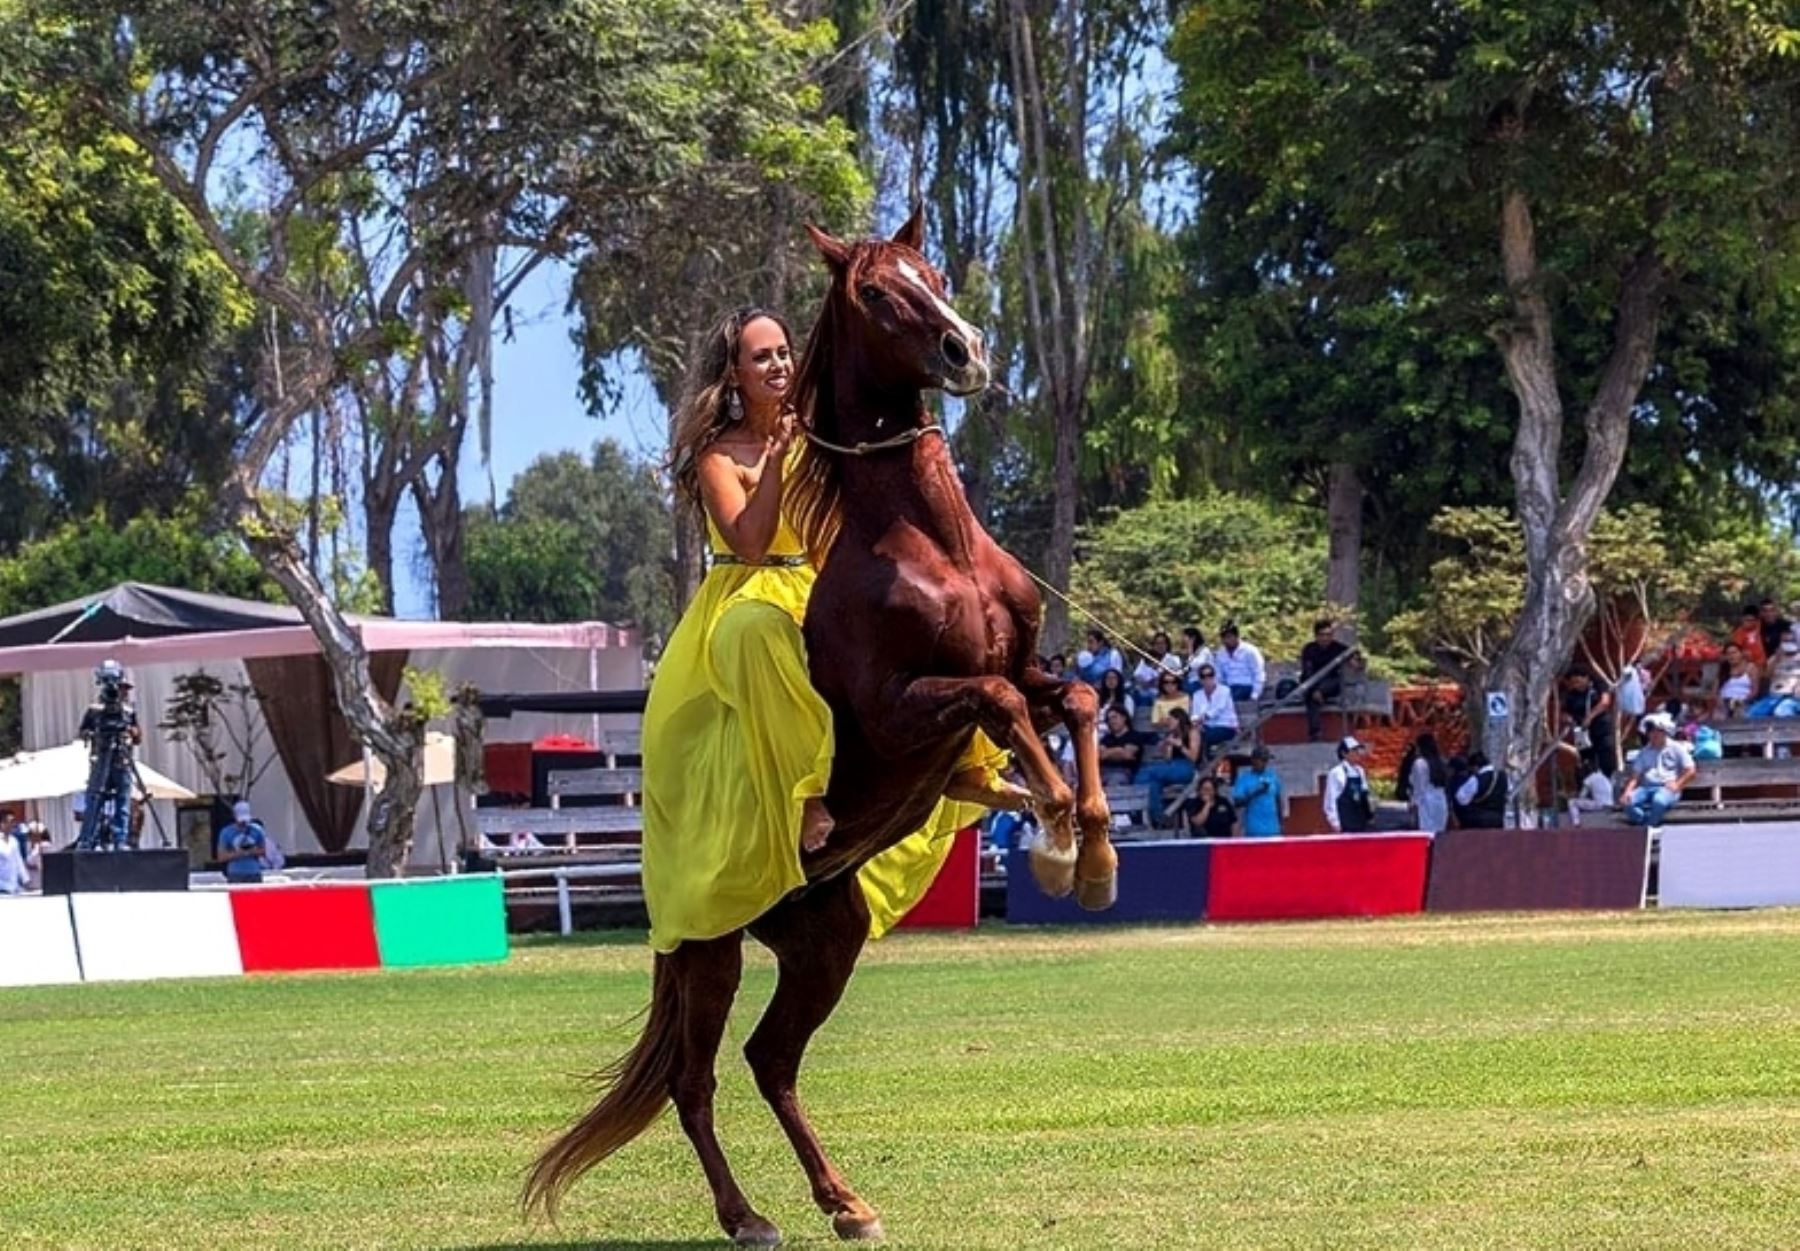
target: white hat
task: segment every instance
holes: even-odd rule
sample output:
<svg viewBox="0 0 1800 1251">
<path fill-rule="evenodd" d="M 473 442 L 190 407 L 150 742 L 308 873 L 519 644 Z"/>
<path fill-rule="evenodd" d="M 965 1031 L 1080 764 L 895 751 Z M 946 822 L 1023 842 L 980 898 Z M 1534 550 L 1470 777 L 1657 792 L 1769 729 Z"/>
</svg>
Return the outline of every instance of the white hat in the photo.
<svg viewBox="0 0 1800 1251">
<path fill-rule="evenodd" d="M 252 817 L 252 807 L 247 801 L 241 800 L 233 805 L 232 813 L 234 818 L 239 821 L 249 821 Z"/>
<path fill-rule="evenodd" d="M 1668 734 L 1673 734 L 1675 727 L 1673 719 L 1665 713 L 1658 712 L 1645 716 L 1640 724 L 1640 731 L 1646 735 L 1653 731 L 1659 730 Z"/>
<path fill-rule="evenodd" d="M 1346 736 L 1341 741 L 1338 747 L 1339 756 L 1347 756 L 1356 751 L 1363 750 L 1366 745 L 1353 736 Z"/>
</svg>

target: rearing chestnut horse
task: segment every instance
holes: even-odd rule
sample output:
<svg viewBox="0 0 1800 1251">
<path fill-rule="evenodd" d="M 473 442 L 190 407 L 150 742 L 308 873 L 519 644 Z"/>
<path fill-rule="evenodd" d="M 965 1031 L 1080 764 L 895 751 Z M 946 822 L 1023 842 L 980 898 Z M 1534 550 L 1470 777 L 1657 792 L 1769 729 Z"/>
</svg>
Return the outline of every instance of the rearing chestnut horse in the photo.
<svg viewBox="0 0 1800 1251">
<path fill-rule="evenodd" d="M 795 1086 L 805 1048 L 842 996 L 869 931 L 870 915 L 855 870 L 926 823 L 977 727 L 1015 754 L 1046 832 L 1032 852 L 1033 874 L 1047 891 L 1099 909 L 1113 902 L 1116 866 L 1100 779 L 1093 689 L 1050 677 L 1035 662 L 1042 602 L 1024 568 L 998 548 L 970 512 L 944 438 L 922 401 L 926 388 L 973 395 L 990 380 L 981 335 L 948 306 L 942 278 L 922 257 L 919 213 L 889 241 L 846 243 L 808 227 L 833 276 L 831 288 L 803 355 L 795 392 L 812 441 L 806 463 L 793 485 L 796 523 L 815 555 L 828 550 L 805 617 L 812 680 L 833 711 L 837 747 L 826 802 L 837 823 L 823 849 L 802 858 L 808 883 L 746 927 L 778 959 L 778 987 L 744 1049 L 756 1082 L 799 1157 L 817 1203 L 843 1239 L 880 1238 L 881 1222 L 827 1158 L 799 1103 Z M 526 1201 L 549 1208 L 581 1173 L 642 1132 L 671 1100 L 706 1173 L 722 1228 L 739 1244 L 775 1245 L 780 1231 L 752 1208 L 730 1170 L 713 1127 L 714 1063 L 741 975 L 743 931 L 656 955 L 649 1017 L 637 1045 L 600 1078 L 610 1088 L 597 1105 L 538 1159 L 526 1186 Z M 1039 736 L 1060 720 L 1076 745 L 1078 786 L 1072 795 Z"/>
</svg>

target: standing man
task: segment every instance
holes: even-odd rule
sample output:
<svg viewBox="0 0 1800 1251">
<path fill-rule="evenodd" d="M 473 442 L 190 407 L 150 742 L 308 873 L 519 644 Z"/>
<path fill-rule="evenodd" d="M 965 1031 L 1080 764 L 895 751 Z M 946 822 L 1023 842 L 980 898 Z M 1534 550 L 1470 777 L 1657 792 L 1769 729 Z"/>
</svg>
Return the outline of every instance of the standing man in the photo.
<svg viewBox="0 0 1800 1251">
<path fill-rule="evenodd" d="M 1239 774 L 1233 787 L 1231 796 L 1239 811 L 1244 835 L 1249 838 L 1281 836 L 1281 784 L 1278 774 L 1270 767 L 1271 753 L 1267 747 L 1260 744 L 1251 752 L 1251 766 Z"/>
<path fill-rule="evenodd" d="M 1467 829 L 1499 829 L 1504 827 L 1508 792 L 1508 780 L 1506 774 L 1493 765 L 1481 751 L 1474 751 L 1468 758 L 1469 773 L 1456 789 L 1454 796 L 1455 811 L 1459 827 Z"/>
<path fill-rule="evenodd" d="M 251 806 L 247 801 L 239 801 L 233 807 L 233 821 L 221 830 L 217 842 L 217 857 L 224 865 L 224 876 L 230 884 L 261 883 L 269 839 L 262 824 L 254 819 Z"/>
<path fill-rule="evenodd" d="M 1342 739 L 1337 748 L 1338 762 L 1327 774 L 1323 803 L 1326 818 L 1333 833 L 1358 833 L 1368 831 L 1373 825 L 1374 805 L 1366 770 L 1367 748 L 1357 738 L 1350 736 Z"/>
<path fill-rule="evenodd" d="M 1611 690 L 1586 667 L 1576 667 L 1567 677 L 1561 704 L 1563 733 L 1572 733 L 1573 743 L 1584 764 L 1584 775 L 1595 766 L 1608 775 L 1618 768 L 1613 712 L 1614 702 Z"/>
<path fill-rule="evenodd" d="M 1347 661 L 1332 668 L 1333 663 L 1350 649 L 1335 638 L 1334 623 L 1328 619 L 1319 619 L 1313 625 L 1313 641 L 1304 646 L 1300 654 L 1300 682 L 1303 686 L 1310 679 L 1326 670 L 1331 669 L 1304 697 L 1309 742 L 1318 742 L 1322 734 L 1322 709 L 1327 700 L 1341 702 L 1343 690 L 1342 673 Z"/>
<path fill-rule="evenodd" d="M 1777 655 L 1783 641 L 1792 631 L 1792 623 L 1782 615 L 1775 599 L 1767 598 L 1759 604 L 1759 623 L 1764 655 L 1772 660 Z"/>
<path fill-rule="evenodd" d="M 1220 630 L 1221 647 L 1214 655 L 1214 662 L 1219 672 L 1221 681 L 1230 690 L 1233 700 L 1252 701 L 1261 698 L 1265 680 L 1265 661 L 1259 649 L 1241 641 L 1237 623 L 1227 620 Z"/>
<path fill-rule="evenodd" d="M 1672 738 L 1673 722 L 1666 714 L 1656 713 L 1645 718 L 1642 726 L 1647 742 L 1635 755 L 1630 775 L 1619 799 L 1629 824 L 1654 828 L 1660 827 L 1669 812 L 1679 801 L 1683 791 L 1698 773 L 1694 759 L 1686 744 Z"/>
<path fill-rule="evenodd" d="M 1199 668 L 1200 687 L 1192 696 L 1190 707 L 1192 720 L 1202 731 L 1203 764 L 1212 757 L 1214 749 L 1237 737 L 1239 721 L 1232 693 L 1220 682 L 1217 668 L 1211 663 Z"/>
</svg>

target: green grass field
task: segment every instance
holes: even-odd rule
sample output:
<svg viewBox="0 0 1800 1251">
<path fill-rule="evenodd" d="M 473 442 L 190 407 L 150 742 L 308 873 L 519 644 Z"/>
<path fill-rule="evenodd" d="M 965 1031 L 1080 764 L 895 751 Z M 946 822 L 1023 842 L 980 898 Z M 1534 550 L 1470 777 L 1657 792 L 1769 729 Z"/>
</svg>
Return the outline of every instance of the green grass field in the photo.
<svg viewBox="0 0 1800 1251">
<path fill-rule="evenodd" d="M 842 1009 L 814 1046 L 804 1089 L 826 1142 L 902 1248 L 1339 1247 L 1793 1248 L 1800 1245 L 1800 913 L 1652 914 L 1273 926 L 897 937 L 872 949 Z M 515 1205 L 519 1175 L 545 1137 L 586 1104 L 577 1074 L 624 1047 L 648 985 L 648 954 L 636 939 L 524 945 L 504 967 L 0 992 L 0 1244 L 9 1247 L 683 1247 L 715 1244 L 710 1203 L 690 1151 L 670 1118 L 579 1185 L 557 1229 L 523 1222 Z M 772 984 L 769 962 L 755 959 L 722 1069 L 721 1130 L 750 1197 L 800 1245 L 832 1241 L 736 1051 Z"/>
</svg>

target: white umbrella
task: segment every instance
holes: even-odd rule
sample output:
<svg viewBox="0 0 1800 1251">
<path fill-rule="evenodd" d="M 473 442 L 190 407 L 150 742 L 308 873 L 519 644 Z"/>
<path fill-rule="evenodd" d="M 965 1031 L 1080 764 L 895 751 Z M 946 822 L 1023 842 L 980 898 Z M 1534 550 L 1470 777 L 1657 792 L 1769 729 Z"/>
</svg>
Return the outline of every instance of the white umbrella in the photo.
<svg viewBox="0 0 1800 1251">
<path fill-rule="evenodd" d="M 0 802 L 10 803 L 61 797 L 86 792 L 91 764 L 85 743 L 77 741 L 62 746 L 35 752 L 25 752 L 0 761 Z M 175 800 L 196 799 L 196 794 L 141 762 L 135 767 L 143 785 L 135 793 L 141 798 L 146 791 L 151 798 Z"/>
<path fill-rule="evenodd" d="M 438 731 L 430 731 L 426 734 L 423 752 L 423 784 L 429 786 L 448 784 L 455 781 L 455 750 L 452 735 Z M 371 757 L 367 762 L 357 761 L 344 766 L 327 775 L 327 782 L 343 785 L 360 786 L 367 784 L 379 787 L 385 782 L 385 769 L 379 760 Z"/>
</svg>

